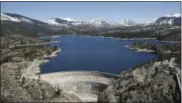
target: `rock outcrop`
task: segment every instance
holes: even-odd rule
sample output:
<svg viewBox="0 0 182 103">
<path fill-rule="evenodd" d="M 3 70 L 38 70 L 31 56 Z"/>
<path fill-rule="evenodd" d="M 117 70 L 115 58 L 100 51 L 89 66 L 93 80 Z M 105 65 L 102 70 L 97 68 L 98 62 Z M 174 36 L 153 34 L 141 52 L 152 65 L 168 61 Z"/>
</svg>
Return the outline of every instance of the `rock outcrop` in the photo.
<svg viewBox="0 0 182 103">
<path fill-rule="evenodd" d="M 57 94 L 57 88 L 55 88 L 49 83 L 45 81 L 38 78 L 31 78 L 31 76 L 26 74 L 28 72 L 25 72 L 29 66 L 30 64 L 31 66 L 32 61 L 24 61 L 22 62 L 12 62 L 4 63 L 1 67 L 1 101 L 8 102 L 44 102 L 42 101 L 49 102 L 74 102 L 72 101 L 78 102 L 82 102 L 80 98 L 77 96 L 73 94 L 69 94 L 64 92 L 59 92 L 61 93 Z"/>
<path fill-rule="evenodd" d="M 124 72 L 121 73 L 121 78 L 117 79 L 114 83 L 101 93 L 100 94 L 98 100 L 99 103 L 114 102 L 121 102 L 119 103 L 128 102 L 151 102 L 170 103 L 180 103 L 180 96 L 181 96 L 180 92 L 175 76 L 175 70 L 169 66 L 169 61 L 168 61 L 161 62 L 156 62 L 147 64 L 142 66 L 135 69 L 131 69 L 130 71 Z"/>
</svg>

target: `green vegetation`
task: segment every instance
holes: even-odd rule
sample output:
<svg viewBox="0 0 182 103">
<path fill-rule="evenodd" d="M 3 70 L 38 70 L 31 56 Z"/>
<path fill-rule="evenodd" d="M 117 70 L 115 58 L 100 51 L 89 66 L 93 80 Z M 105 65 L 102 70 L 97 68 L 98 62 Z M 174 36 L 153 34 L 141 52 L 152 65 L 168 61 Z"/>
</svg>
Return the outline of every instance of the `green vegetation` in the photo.
<svg viewBox="0 0 182 103">
<path fill-rule="evenodd" d="M 57 46 L 53 46 L 53 51 L 59 50 L 58 49 L 58 47 Z"/>
<path fill-rule="evenodd" d="M 181 55 L 181 45 L 179 44 L 163 43 L 157 44 L 153 44 L 145 42 L 137 42 L 135 43 L 134 43 L 129 47 L 133 48 L 146 49 L 150 50 L 154 50 L 154 51 L 158 56 L 158 60 L 162 61 L 168 59 L 168 60 L 173 57 L 177 58 L 176 61 L 180 66 L 181 64 L 181 57 L 180 59 Z"/>
<path fill-rule="evenodd" d="M 157 32 L 156 34 L 156 38 L 161 41 L 181 41 L 181 34 L 180 36 L 181 32 L 181 29 L 179 28 L 176 28 L 172 29 L 165 29 Z"/>
</svg>

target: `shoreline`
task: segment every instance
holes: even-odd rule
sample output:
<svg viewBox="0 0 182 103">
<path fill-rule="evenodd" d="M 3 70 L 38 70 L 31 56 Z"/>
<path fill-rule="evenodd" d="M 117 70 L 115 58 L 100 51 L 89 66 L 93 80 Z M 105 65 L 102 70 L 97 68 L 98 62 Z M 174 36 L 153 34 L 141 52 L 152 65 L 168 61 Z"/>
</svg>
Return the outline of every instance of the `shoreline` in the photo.
<svg viewBox="0 0 182 103">
<path fill-rule="evenodd" d="M 51 42 L 46 42 L 33 44 L 29 44 L 19 45 L 14 45 L 8 47 L 11 49 L 17 47 L 22 47 L 35 46 L 45 45 L 55 43 L 59 43 L 61 41 L 49 41 Z"/>
<path fill-rule="evenodd" d="M 161 41 L 159 42 L 166 43 L 172 43 L 177 44 L 181 44 L 181 42 L 177 41 Z"/>
<path fill-rule="evenodd" d="M 101 37 L 101 38 L 110 38 L 110 39 L 116 39 L 116 40 L 158 40 L 156 38 L 152 38 L 152 37 L 150 38 L 150 37 L 144 37 L 144 38 L 120 38 L 120 37 L 107 37 L 107 36 L 100 36 L 99 34 L 98 36 L 93 36 L 93 35 L 80 35 L 78 34 L 78 36 L 87 36 L 87 37 Z M 75 35 L 71 35 L 71 36 L 75 36 Z M 76 36 L 77 36 L 77 35 Z"/>
<path fill-rule="evenodd" d="M 158 40 L 155 38 L 120 38 L 120 40 Z"/>
<path fill-rule="evenodd" d="M 125 46 L 123 46 L 131 50 L 133 50 L 137 52 L 141 52 L 154 53 L 156 51 L 152 50 L 149 50 L 145 48 L 146 49 L 134 48 L 131 47 L 127 45 Z"/>
<path fill-rule="evenodd" d="M 37 37 L 40 39 L 48 37 L 53 38 L 61 37 L 63 35 L 55 35 L 51 36 L 45 36 Z"/>
<path fill-rule="evenodd" d="M 40 62 L 38 66 L 37 65 L 37 69 L 39 69 L 39 70 L 36 70 L 40 72 L 36 72 L 39 73 L 40 73 L 41 70 L 40 70 L 40 66 L 41 64 L 49 62 L 50 61 L 46 59 L 49 58 L 56 57 L 57 55 L 57 53 L 61 52 L 61 50 L 59 47 L 58 49 L 54 51 L 49 55 L 45 55 L 44 54 L 43 59 L 38 60 L 43 62 Z M 95 37 L 108 38 L 120 40 L 158 40 L 155 38 L 118 38 L 112 37 L 98 36 L 84 35 L 90 37 Z M 131 48 L 131 47 L 127 45 L 124 47 L 130 48 L 128 49 L 133 50 L 137 52 L 145 52 L 152 53 L 155 51 L 151 50 L 143 49 L 135 48 Z M 51 38 L 54 37 L 52 38 L 56 37 L 54 38 L 59 37 L 63 35 L 61 35 L 59 36 L 51 36 Z"/>
<path fill-rule="evenodd" d="M 62 49 L 58 48 L 59 49 L 51 53 L 51 55 L 44 55 L 42 59 L 35 59 L 32 61 L 31 61 L 29 65 L 25 71 L 24 70 L 22 74 L 23 74 L 22 78 L 24 76 L 25 77 L 37 79 L 39 78 L 38 75 L 39 74 L 41 73 L 41 69 L 40 66 L 41 64 L 49 62 L 50 61 L 45 58 L 49 58 L 57 56 L 57 53 L 61 51 L 61 50 Z"/>
<path fill-rule="evenodd" d="M 57 50 L 53 52 L 49 55 L 44 55 L 43 58 L 47 58 L 56 57 L 57 55 L 57 53 L 61 52 L 61 49 L 59 47 Z"/>
<path fill-rule="evenodd" d="M 34 59 L 34 61 L 30 62 L 29 66 L 24 70 L 23 69 L 22 76 L 22 77 L 31 78 L 38 79 L 38 75 L 36 74 L 39 74 L 41 70 L 40 67 L 41 64 L 49 62 L 49 60 L 43 59 Z"/>
<path fill-rule="evenodd" d="M 44 56 L 40 59 L 35 59 L 32 61 L 30 63 L 25 71 L 23 71 L 23 76 L 30 78 L 39 79 L 38 74 L 42 73 L 41 72 L 40 64 L 41 66 L 41 64 L 49 62 L 50 61 L 46 58 L 50 58 L 58 56 L 57 55 L 57 53 L 61 52 L 61 50 L 58 46 L 58 49 L 54 51 L 49 55 L 44 54 L 46 55 L 42 55 Z M 47 44 L 61 42 L 59 41 L 52 41 L 50 42 L 49 42 L 41 44 L 42 45 Z M 54 35 L 53 37 L 55 37 Z"/>
<path fill-rule="evenodd" d="M 119 40 L 158 40 L 155 38 L 125 38 L 113 37 L 107 37 L 103 36 L 99 36 L 97 37 L 107 38 Z"/>
</svg>

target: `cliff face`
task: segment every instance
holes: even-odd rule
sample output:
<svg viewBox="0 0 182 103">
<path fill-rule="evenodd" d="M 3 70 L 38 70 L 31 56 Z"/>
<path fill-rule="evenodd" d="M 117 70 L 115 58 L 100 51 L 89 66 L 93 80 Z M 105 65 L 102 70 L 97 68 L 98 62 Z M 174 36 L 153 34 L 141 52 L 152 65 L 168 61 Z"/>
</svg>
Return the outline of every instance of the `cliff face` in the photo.
<svg viewBox="0 0 182 103">
<path fill-rule="evenodd" d="M 170 103 L 174 102 L 176 103 L 180 103 L 180 95 L 181 97 L 180 91 L 178 85 L 176 81 L 174 70 L 173 68 L 170 68 L 168 60 L 162 63 L 160 62 L 151 63 L 140 67 L 126 72 L 122 72 L 121 74 L 121 78 L 118 79 L 110 86 L 99 95 L 98 102 L 102 103 L 111 102 L 121 102 L 119 103 L 128 102 L 153 102 Z"/>
</svg>

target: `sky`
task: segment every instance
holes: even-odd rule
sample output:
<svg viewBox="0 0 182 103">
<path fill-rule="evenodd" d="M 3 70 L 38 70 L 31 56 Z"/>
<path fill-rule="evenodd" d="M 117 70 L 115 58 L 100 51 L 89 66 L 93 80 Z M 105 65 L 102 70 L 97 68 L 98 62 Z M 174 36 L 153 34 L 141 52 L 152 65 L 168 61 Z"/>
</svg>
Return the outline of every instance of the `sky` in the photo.
<svg viewBox="0 0 182 103">
<path fill-rule="evenodd" d="M 143 22 L 155 19 L 156 18 L 164 15 L 176 13 L 180 13 L 180 2 L 1 2 L 1 12 L 15 13 L 30 17 L 36 19 L 41 20 L 45 20 L 56 17 L 61 18 L 69 17 L 79 21 L 86 20 L 95 19 L 99 19 L 115 21 L 119 21 L 123 20 L 127 18 L 139 22 Z"/>
</svg>

